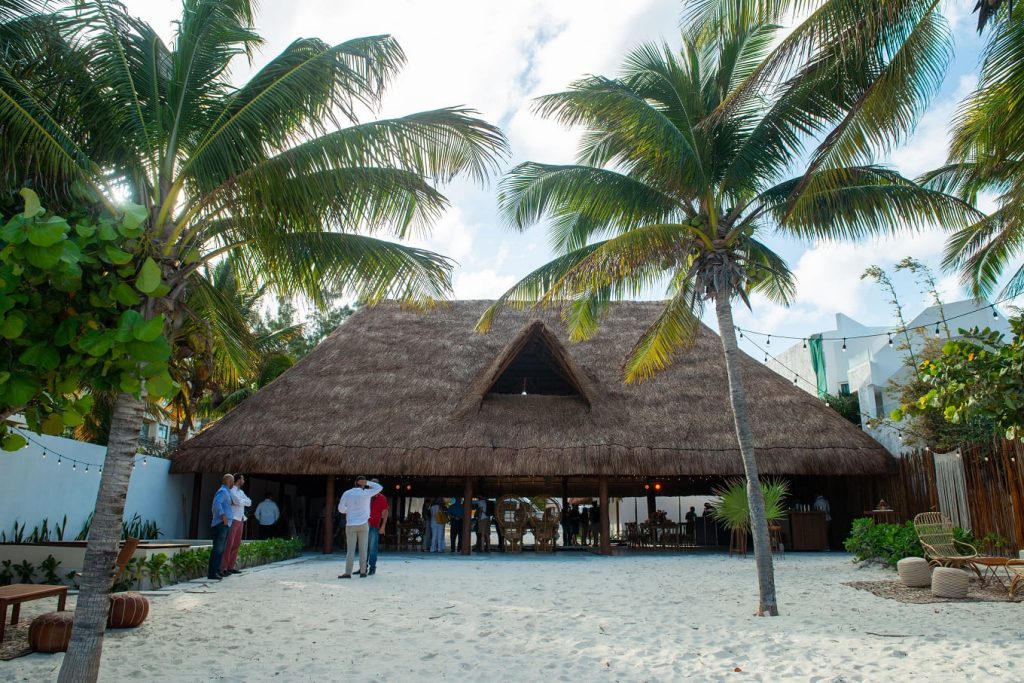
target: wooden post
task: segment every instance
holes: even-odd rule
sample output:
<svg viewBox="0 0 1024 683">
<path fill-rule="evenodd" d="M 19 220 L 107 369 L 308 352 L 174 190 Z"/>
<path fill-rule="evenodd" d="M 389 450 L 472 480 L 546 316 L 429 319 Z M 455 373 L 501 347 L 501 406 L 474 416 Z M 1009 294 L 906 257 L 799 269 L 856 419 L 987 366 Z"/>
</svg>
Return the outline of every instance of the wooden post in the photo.
<svg viewBox="0 0 1024 683">
<path fill-rule="evenodd" d="M 463 515 L 461 539 L 461 554 L 466 555 L 471 555 L 472 498 L 473 494 L 472 478 L 466 476 L 464 484 L 463 509 Z"/>
<path fill-rule="evenodd" d="M 653 483 L 647 494 L 647 509 L 648 519 L 653 521 L 656 511 L 656 498 L 653 485 Z"/>
<path fill-rule="evenodd" d="M 189 538 L 194 539 L 199 539 L 199 517 L 201 508 L 202 484 L 202 473 L 194 472 L 191 511 L 189 529 Z"/>
<path fill-rule="evenodd" d="M 610 534 L 610 519 L 608 487 L 608 481 L 606 476 L 601 476 L 599 480 L 600 529 L 600 553 L 603 555 L 611 555 Z"/>
<path fill-rule="evenodd" d="M 328 475 L 326 479 L 326 487 L 324 513 L 323 536 L 323 541 L 322 550 L 323 554 L 329 554 L 333 553 L 334 518 L 335 494 L 335 479 L 334 475 Z"/>
</svg>

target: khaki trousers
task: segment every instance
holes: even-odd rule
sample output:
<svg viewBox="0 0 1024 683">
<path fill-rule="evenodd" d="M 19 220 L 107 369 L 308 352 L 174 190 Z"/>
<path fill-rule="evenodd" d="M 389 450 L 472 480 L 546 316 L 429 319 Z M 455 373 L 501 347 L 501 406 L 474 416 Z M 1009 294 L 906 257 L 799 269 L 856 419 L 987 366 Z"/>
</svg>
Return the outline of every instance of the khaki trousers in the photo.
<svg viewBox="0 0 1024 683">
<path fill-rule="evenodd" d="M 358 544 L 360 559 L 360 574 L 367 574 L 368 559 L 369 526 L 367 522 L 361 525 L 351 526 L 346 526 L 346 533 L 347 549 L 345 570 L 345 574 L 351 574 L 353 568 L 355 551 Z"/>
</svg>

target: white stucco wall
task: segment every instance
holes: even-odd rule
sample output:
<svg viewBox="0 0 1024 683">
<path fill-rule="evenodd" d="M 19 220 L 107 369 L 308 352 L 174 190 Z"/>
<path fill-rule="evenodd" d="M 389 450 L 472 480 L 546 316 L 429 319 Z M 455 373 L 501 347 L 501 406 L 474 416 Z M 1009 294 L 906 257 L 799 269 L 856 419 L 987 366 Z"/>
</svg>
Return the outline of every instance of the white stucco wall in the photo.
<svg viewBox="0 0 1024 683">
<path fill-rule="evenodd" d="M 0 530 L 10 533 L 14 521 L 24 522 L 27 534 L 46 517 L 51 528 L 67 515 L 66 540 L 73 540 L 94 508 L 100 477 L 98 467 L 105 459 L 106 447 L 62 438 L 32 434 L 32 439 L 42 445 L 31 444 L 15 453 L 0 452 Z M 169 475 L 170 460 L 149 456 L 146 466 L 139 464 L 133 472 L 126 502 L 125 516 L 130 519 L 136 512 L 143 520 L 154 520 L 163 533 L 163 538 L 184 538 L 187 534 L 191 507 L 192 475 Z M 88 474 L 82 464 L 74 468 L 66 459 L 58 466 L 58 455 L 90 463 Z M 46 458 L 42 457 L 43 447 L 48 451 Z"/>
</svg>

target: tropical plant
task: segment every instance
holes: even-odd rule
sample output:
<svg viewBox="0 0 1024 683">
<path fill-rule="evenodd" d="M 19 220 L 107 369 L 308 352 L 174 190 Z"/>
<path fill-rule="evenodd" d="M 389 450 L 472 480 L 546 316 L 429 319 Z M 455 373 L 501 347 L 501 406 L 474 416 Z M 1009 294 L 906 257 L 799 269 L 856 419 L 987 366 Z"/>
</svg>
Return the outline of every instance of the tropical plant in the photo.
<svg viewBox="0 0 1024 683">
<path fill-rule="evenodd" d="M 148 577 L 153 588 L 161 588 L 165 581 L 171 580 L 172 572 L 172 568 L 166 555 L 162 553 L 156 553 L 145 561 L 145 572 Z"/>
<path fill-rule="evenodd" d="M 13 573 L 12 560 L 6 559 L 0 562 L 0 586 L 11 585 L 13 578 Z"/>
<path fill-rule="evenodd" d="M 751 528 L 751 521 L 746 482 L 741 479 L 731 479 L 712 491 L 719 499 L 712 504 L 711 513 L 712 517 L 723 524 L 727 529 L 748 532 Z M 777 521 L 785 518 L 787 513 L 786 499 L 789 493 L 789 485 L 787 481 L 779 479 L 770 479 L 759 484 L 765 503 L 765 516 L 768 521 Z"/>
<path fill-rule="evenodd" d="M 963 280 L 979 298 L 1010 298 L 1024 292 L 1024 91 L 1020 88 L 1024 78 L 1024 14 L 1017 12 L 995 25 L 983 49 L 978 87 L 961 105 L 953 125 L 953 136 L 946 165 L 924 175 L 921 179 L 937 189 L 955 193 L 973 203 L 983 194 L 993 195 L 996 209 L 972 224 L 953 232 L 946 245 L 944 266 L 959 270 Z M 1007 272 L 1010 276 L 1000 293 L 999 282 Z"/>
<path fill-rule="evenodd" d="M 43 574 L 43 579 L 42 583 L 52 585 L 60 585 L 62 582 L 60 577 L 57 573 L 57 568 L 61 565 L 60 561 L 55 559 L 52 555 L 48 555 L 46 559 L 41 562 L 39 567 Z"/>
<path fill-rule="evenodd" d="M 859 427 L 861 426 L 861 416 L 858 392 L 846 393 L 833 394 L 825 393 L 822 397 L 827 406 L 831 408 L 838 413 L 845 419 Z"/>
<path fill-rule="evenodd" d="M 22 560 L 21 564 L 15 564 L 13 567 L 14 572 L 18 577 L 19 583 L 31 584 L 35 571 L 35 566 L 26 560 Z"/>
<path fill-rule="evenodd" d="M 923 390 L 918 396 L 911 396 L 890 414 L 891 419 L 898 422 L 908 417 L 926 416 L 938 410 L 949 423 L 968 426 L 974 424 L 991 425 L 1010 440 L 1024 435 L 1024 315 L 1009 320 L 1015 336 L 1008 343 L 1001 332 L 990 330 L 959 330 L 960 337 L 946 342 L 939 356 L 925 360 L 918 370 Z"/>
<path fill-rule="evenodd" d="M 405 57 L 393 38 L 373 35 L 333 46 L 313 38 L 297 39 L 240 86 L 229 79 L 231 60 L 241 54 L 251 59 L 263 41 L 253 30 L 254 10 L 252 0 L 185 0 L 173 43 L 167 46 L 155 31 L 113 0 L 83 0 L 66 9 L 38 13 L 21 0 L 0 8 L 4 52 L 0 68 L 0 173 L 6 188 L 45 187 L 57 207 L 101 206 L 117 216 L 112 196 L 125 195 L 144 210 L 139 242 L 163 287 L 146 290 L 135 308 L 145 324 L 160 318 L 167 338 L 176 341 L 191 312 L 186 302 L 208 299 L 212 308 L 229 316 L 228 306 L 203 277 L 203 266 L 231 253 L 243 262 L 245 277 L 286 296 L 302 293 L 321 305 L 327 293 L 350 292 L 372 303 L 386 297 L 413 300 L 444 296 L 450 291 L 450 261 L 434 254 L 381 239 L 379 235 L 405 237 L 424 230 L 447 206 L 437 186 L 463 173 L 483 181 L 507 149 L 503 135 L 465 108 L 450 108 L 360 124 L 357 111 L 376 110 Z M 136 449 L 147 385 L 122 388 L 116 401 L 71 643 L 62 665 L 60 681 L 96 680 L 110 583 L 131 463 Z M 189 352 L 181 345 L 171 355 Z"/>
<path fill-rule="evenodd" d="M 478 322 L 485 331 L 502 305 L 560 306 L 572 340 L 590 338 L 612 299 L 643 294 L 667 282 L 669 301 L 624 360 L 627 383 L 649 379 L 696 339 L 702 307 L 709 300 L 715 308 L 728 377 L 728 389 L 749 491 L 759 588 L 759 614 L 777 614 L 773 568 L 746 395 L 743 386 L 731 303 L 738 298 L 748 306 L 754 293 L 785 305 L 794 295 L 793 277 L 784 260 L 762 240 L 768 231 L 801 239 L 854 239 L 936 224 L 967 225 L 977 213 L 959 199 L 923 188 L 888 169 L 866 162 L 870 149 L 905 134 L 925 105 L 916 89 L 876 103 L 873 88 L 888 80 L 916 36 L 893 28 L 890 41 L 854 66 L 836 46 L 804 41 L 801 57 L 779 65 L 771 47 L 780 34 L 770 13 L 741 11 L 693 19 L 683 30 L 681 51 L 650 44 L 635 49 L 627 58 L 619 78 L 593 76 L 574 82 L 569 90 L 538 99 L 539 114 L 585 128 L 575 165 L 518 164 L 502 181 L 498 208 L 511 227 L 522 230 L 546 217 L 550 219 L 550 236 L 559 256 L 515 284 Z M 782 39 L 784 46 L 800 39 L 800 30 Z M 861 29 L 860 18 L 842 29 L 855 33 Z"/>
<path fill-rule="evenodd" d="M 848 552 L 852 553 L 854 562 L 880 563 L 884 566 L 895 567 L 898 561 L 907 557 L 923 557 L 923 551 L 912 522 L 908 521 L 902 525 L 896 524 L 877 524 L 870 518 L 855 519 L 849 536 L 844 542 L 844 546 Z"/>
</svg>

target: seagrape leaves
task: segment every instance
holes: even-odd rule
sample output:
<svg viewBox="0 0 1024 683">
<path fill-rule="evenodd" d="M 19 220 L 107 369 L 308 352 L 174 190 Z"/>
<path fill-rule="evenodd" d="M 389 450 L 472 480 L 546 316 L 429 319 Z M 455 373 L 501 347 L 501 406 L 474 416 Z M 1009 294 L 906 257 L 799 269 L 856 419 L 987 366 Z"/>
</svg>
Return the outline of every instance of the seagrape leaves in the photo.
<svg viewBox="0 0 1024 683">
<path fill-rule="evenodd" d="M 166 319 L 161 315 L 144 315 L 142 305 L 169 292 L 160 264 L 149 251 L 144 234 L 148 215 L 144 207 L 128 204 L 119 217 L 87 217 L 71 221 L 48 213 L 33 190 L 23 190 L 24 211 L 0 219 L 0 338 L 12 352 L 4 355 L 0 371 L 0 408 L 22 411 L 32 431 L 60 435 L 66 428 L 80 425 L 92 406 L 91 391 L 145 391 L 151 400 L 171 396 L 176 389 L 168 365 L 172 350 L 164 334 Z M 0 424 L 0 449 L 15 450 L 24 446 L 23 440 Z"/>
</svg>

